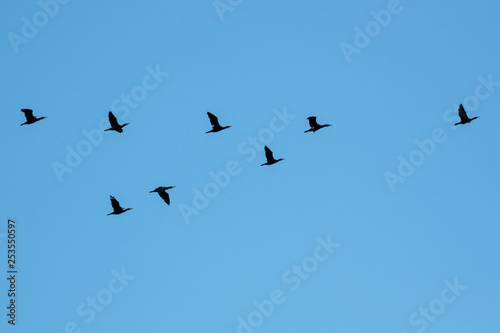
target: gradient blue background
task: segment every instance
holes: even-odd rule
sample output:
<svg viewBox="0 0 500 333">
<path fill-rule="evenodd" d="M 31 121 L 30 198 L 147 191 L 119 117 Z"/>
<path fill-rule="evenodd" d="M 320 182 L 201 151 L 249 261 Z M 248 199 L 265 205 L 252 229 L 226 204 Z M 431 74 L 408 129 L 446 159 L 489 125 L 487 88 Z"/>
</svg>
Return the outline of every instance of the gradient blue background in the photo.
<svg viewBox="0 0 500 333">
<path fill-rule="evenodd" d="M 21 33 L 22 22 L 42 9 L 36 0 L 1 3 L 1 157 L 0 257 L 3 277 L 6 269 L 6 218 L 14 218 L 18 226 L 18 332 L 63 332 L 67 322 L 76 321 L 83 332 L 236 332 L 237 319 L 254 311 L 253 301 L 267 299 L 274 288 L 285 291 L 287 299 L 255 332 L 418 332 L 407 320 L 411 314 L 440 296 L 445 280 L 457 280 L 468 287 L 426 330 L 430 332 L 498 332 L 499 267 L 498 227 L 500 88 L 468 115 L 481 117 L 473 123 L 456 127 L 456 106 L 475 92 L 480 76 L 500 81 L 499 58 L 500 5 L 490 1 L 401 1 L 402 11 L 348 64 L 338 44 L 353 43 L 354 29 L 374 20 L 369 11 L 386 9 L 387 1 L 244 1 L 220 19 L 211 1 L 69 2 L 15 54 L 6 34 Z M 55 161 L 64 163 L 67 146 L 74 148 L 85 138 L 82 131 L 98 128 L 101 119 L 105 119 L 113 101 L 142 83 L 148 67 L 158 66 L 170 75 L 120 122 L 131 122 L 122 134 L 106 132 L 102 143 L 60 182 L 51 167 Z M 263 150 L 250 162 L 238 152 L 238 145 L 268 126 L 276 110 L 285 109 L 296 117 L 268 145 L 284 161 L 270 167 L 259 167 L 265 160 Z M 414 141 L 428 139 L 435 128 L 441 128 L 448 138 L 392 193 L 383 175 L 386 171 L 397 173 L 400 155 L 407 158 L 417 147 Z M 194 192 L 212 181 L 208 173 L 223 170 L 231 159 L 238 162 L 242 171 L 187 225 L 180 212 L 180 204 L 193 205 Z M 281 274 L 314 253 L 317 238 L 329 235 L 342 246 L 292 293 Z M 136 277 L 88 324 L 75 311 L 78 305 L 108 286 L 114 268 Z M 216 134 L 204 134 L 210 127 L 206 111 L 216 114 L 222 124 L 234 127 Z M 20 108 L 33 108 L 36 115 L 49 117 L 31 126 L 18 126 L 25 120 Z M 119 216 L 106 216 L 111 210 L 109 194 L 133 210 Z M 6 330 L 7 280 L 1 278 L 1 329 Z M 172 186 L 170 207 L 149 191 L 160 185 Z M 332 126 L 311 135 L 305 118 L 312 115 Z M 453 118 L 443 118 L 451 108 Z"/>
</svg>

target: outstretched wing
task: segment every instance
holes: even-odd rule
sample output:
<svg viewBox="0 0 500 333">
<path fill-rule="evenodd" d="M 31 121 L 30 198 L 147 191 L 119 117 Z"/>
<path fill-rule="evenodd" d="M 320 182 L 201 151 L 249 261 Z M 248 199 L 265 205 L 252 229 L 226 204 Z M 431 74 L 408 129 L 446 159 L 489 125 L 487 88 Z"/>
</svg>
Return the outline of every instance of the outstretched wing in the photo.
<svg viewBox="0 0 500 333">
<path fill-rule="evenodd" d="M 31 121 L 32 121 L 36 120 L 34 116 L 33 115 L 33 110 L 31 109 L 21 109 L 22 113 L 23 111 L 28 122 Z"/>
<path fill-rule="evenodd" d="M 273 153 L 266 145 L 265 148 L 265 153 L 267 161 L 270 162 L 274 160 Z"/>
<path fill-rule="evenodd" d="M 112 127 L 119 127 L 117 120 L 117 119 L 111 111 L 109 111 L 108 118 L 109 116 L 109 121 Z"/>
<path fill-rule="evenodd" d="M 117 200 L 112 196 L 110 196 L 111 203 L 114 211 L 118 211 L 123 210 L 118 201 L 119 200 Z"/>
<path fill-rule="evenodd" d="M 311 128 L 314 128 L 319 126 L 316 120 L 316 117 L 314 116 L 310 116 L 312 117 L 308 117 L 309 123 Z"/>
<path fill-rule="evenodd" d="M 219 123 L 218 122 L 218 118 L 214 115 L 209 112 L 207 112 L 207 114 L 210 120 L 211 125 L 215 127 L 220 127 Z"/>
<path fill-rule="evenodd" d="M 168 206 L 170 203 L 169 194 L 164 190 L 159 192 L 159 196 L 167 203 Z"/>
<path fill-rule="evenodd" d="M 459 105 L 459 111 L 458 109 L 459 116 L 462 122 L 463 121 L 468 121 L 469 119 L 464 108 L 462 104 Z"/>
</svg>

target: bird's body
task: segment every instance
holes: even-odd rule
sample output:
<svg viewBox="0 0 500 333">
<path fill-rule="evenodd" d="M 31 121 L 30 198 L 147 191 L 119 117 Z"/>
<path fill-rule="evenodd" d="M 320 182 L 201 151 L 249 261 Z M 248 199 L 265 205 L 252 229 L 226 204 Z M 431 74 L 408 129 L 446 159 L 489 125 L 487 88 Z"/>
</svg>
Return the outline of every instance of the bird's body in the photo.
<svg viewBox="0 0 500 333">
<path fill-rule="evenodd" d="M 112 196 L 110 196 L 111 203 L 114 211 L 111 213 L 107 214 L 108 216 L 111 215 L 118 215 L 130 210 L 134 208 L 129 208 L 123 209 L 120 205 L 118 201 Z"/>
<path fill-rule="evenodd" d="M 232 127 L 230 126 L 220 126 L 218 119 L 216 116 L 209 112 L 207 112 L 207 114 L 210 120 L 210 122 L 213 128 L 212 129 L 212 130 L 206 132 L 206 133 L 217 132 Z"/>
<path fill-rule="evenodd" d="M 476 117 L 470 118 L 468 117 L 464 108 L 462 104 L 459 105 L 458 113 L 461 120 L 460 122 L 456 123 L 455 122 L 455 126 L 461 124 L 465 124 L 469 123 L 473 120 L 478 118 L 480 117 Z"/>
<path fill-rule="evenodd" d="M 38 121 L 46 118 L 47 117 L 42 117 L 36 118 L 38 117 L 33 116 L 33 110 L 31 109 L 21 109 L 21 111 L 25 114 L 26 120 L 26 122 L 21 124 L 21 126 L 24 125 L 32 124 Z"/>
<path fill-rule="evenodd" d="M 262 166 L 267 165 L 271 165 L 283 160 L 285 159 L 281 158 L 276 160 L 273 156 L 273 152 L 266 146 L 265 147 L 265 153 L 267 161 L 267 162 L 263 164 L 260 165 Z"/>
<path fill-rule="evenodd" d="M 317 117 L 313 116 L 307 118 L 309 121 L 310 129 L 305 131 L 305 133 L 308 132 L 315 132 L 320 129 L 324 127 L 328 127 L 332 125 L 330 124 L 319 125 L 316 120 Z"/>
<path fill-rule="evenodd" d="M 130 123 L 124 123 L 126 124 L 120 125 L 117 120 L 117 119 L 111 111 L 110 110 L 108 116 L 111 127 L 110 128 L 105 130 L 106 131 L 108 131 L 113 130 L 118 132 L 121 133 L 123 132 L 123 129 L 121 129 L 129 124 Z"/>
<path fill-rule="evenodd" d="M 162 187 L 157 187 L 155 190 L 148 192 L 151 193 L 157 192 L 160 197 L 169 205 L 170 203 L 169 194 L 165 191 L 172 188 L 175 188 L 175 186 L 171 186 L 167 187 L 161 186 Z"/>
</svg>

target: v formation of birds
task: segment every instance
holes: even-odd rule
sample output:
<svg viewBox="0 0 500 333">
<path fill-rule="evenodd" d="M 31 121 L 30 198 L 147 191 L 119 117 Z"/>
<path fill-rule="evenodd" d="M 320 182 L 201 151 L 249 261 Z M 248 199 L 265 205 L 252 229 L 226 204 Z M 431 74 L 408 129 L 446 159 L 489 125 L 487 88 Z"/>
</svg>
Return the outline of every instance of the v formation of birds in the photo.
<svg viewBox="0 0 500 333">
<path fill-rule="evenodd" d="M 129 125 L 129 123 L 119 124 L 117 119 L 111 111 L 109 111 L 108 116 L 111 127 L 104 131 L 115 131 L 119 133 L 123 133 L 123 127 Z M 170 198 L 167 190 L 175 188 L 175 186 L 161 186 L 149 192 L 152 193 L 157 193 L 164 202 L 168 205 L 170 204 Z M 215 133 L 229 128 L 232 126 L 220 126 L 218 119 L 214 114 L 207 112 L 212 127 L 213 128 L 205 133 Z M 111 204 L 114 211 L 106 215 L 118 215 L 134 208 L 125 208 L 121 207 L 118 200 L 114 197 L 110 195 Z M 310 132 L 314 133 L 322 128 L 332 126 L 331 124 L 325 124 L 321 125 L 317 123 L 315 115 L 307 118 L 311 129 L 306 130 L 305 133 Z M 34 117 L 32 109 L 20 109 L 25 114 L 26 122 L 20 125 L 28 125 L 47 118 L 45 117 Z M 455 123 L 455 125 L 466 124 L 480 117 L 469 118 L 462 104 L 460 103 L 458 111 L 460 122 Z M 271 165 L 283 160 L 283 158 L 275 159 L 271 150 L 266 145 L 264 149 L 267 162 L 260 165 L 262 166 Z"/>
</svg>

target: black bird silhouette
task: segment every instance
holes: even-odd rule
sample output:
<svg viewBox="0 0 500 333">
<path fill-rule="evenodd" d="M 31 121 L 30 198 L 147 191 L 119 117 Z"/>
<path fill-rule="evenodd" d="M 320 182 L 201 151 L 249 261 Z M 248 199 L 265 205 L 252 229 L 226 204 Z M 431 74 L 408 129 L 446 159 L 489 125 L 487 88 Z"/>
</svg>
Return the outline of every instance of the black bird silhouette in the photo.
<svg viewBox="0 0 500 333">
<path fill-rule="evenodd" d="M 320 125 L 316 122 L 316 117 L 314 116 L 312 116 L 307 118 L 309 121 L 310 127 L 311 127 L 310 129 L 305 131 L 305 133 L 308 132 L 315 132 L 320 129 L 324 127 L 328 127 L 333 125 L 328 124 Z"/>
<path fill-rule="evenodd" d="M 33 116 L 33 110 L 31 109 L 21 109 L 22 113 L 23 111 L 25 115 L 27 121 L 26 122 L 21 124 L 21 126 L 23 125 L 32 124 L 38 121 L 46 118 L 47 117 L 42 117 L 36 118 L 38 117 Z"/>
<path fill-rule="evenodd" d="M 162 187 L 157 187 L 155 190 L 148 192 L 151 193 L 157 192 L 162 199 L 163 199 L 168 206 L 170 203 L 169 194 L 165 191 L 169 189 L 175 188 L 175 186 L 171 186 L 167 187 L 161 186 Z"/>
<path fill-rule="evenodd" d="M 212 129 L 212 130 L 205 132 L 207 133 L 214 132 L 218 132 L 225 129 L 232 127 L 230 126 L 225 126 L 223 127 L 219 125 L 218 119 L 216 116 L 209 112 L 207 112 L 207 114 L 210 120 L 210 122 L 213 128 Z"/>
<path fill-rule="evenodd" d="M 108 216 L 111 215 L 118 215 L 123 213 L 126 211 L 133 209 L 134 208 L 130 208 L 124 209 L 122 208 L 117 200 L 112 196 L 110 196 L 111 204 L 113 208 L 114 211 L 111 213 L 107 214 Z"/>
<path fill-rule="evenodd" d="M 468 117 L 464 108 L 462 104 L 459 105 L 458 113 L 461 120 L 460 122 L 456 123 L 455 122 L 455 126 L 461 124 L 465 124 L 469 123 L 473 120 L 479 118 L 479 117 L 470 118 Z"/>
<path fill-rule="evenodd" d="M 117 119 L 111 111 L 109 111 L 108 118 L 109 116 L 109 121 L 111 126 L 110 128 L 105 130 L 106 131 L 114 130 L 120 133 L 124 132 L 123 131 L 123 129 L 121 129 L 129 124 L 130 123 L 126 123 L 122 125 L 120 125 L 117 120 Z"/>
<path fill-rule="evenodd" d="M 281 158 L 276 160 L 273 156 L 273 152 L 266 146 L 265 147 L 265 153 L 267 161 L 267 162 L 263 164 L 260 165 L 262 166 L 267 165 L 271 165 L 283 160 L 285 159 Z"/>
</svg>

